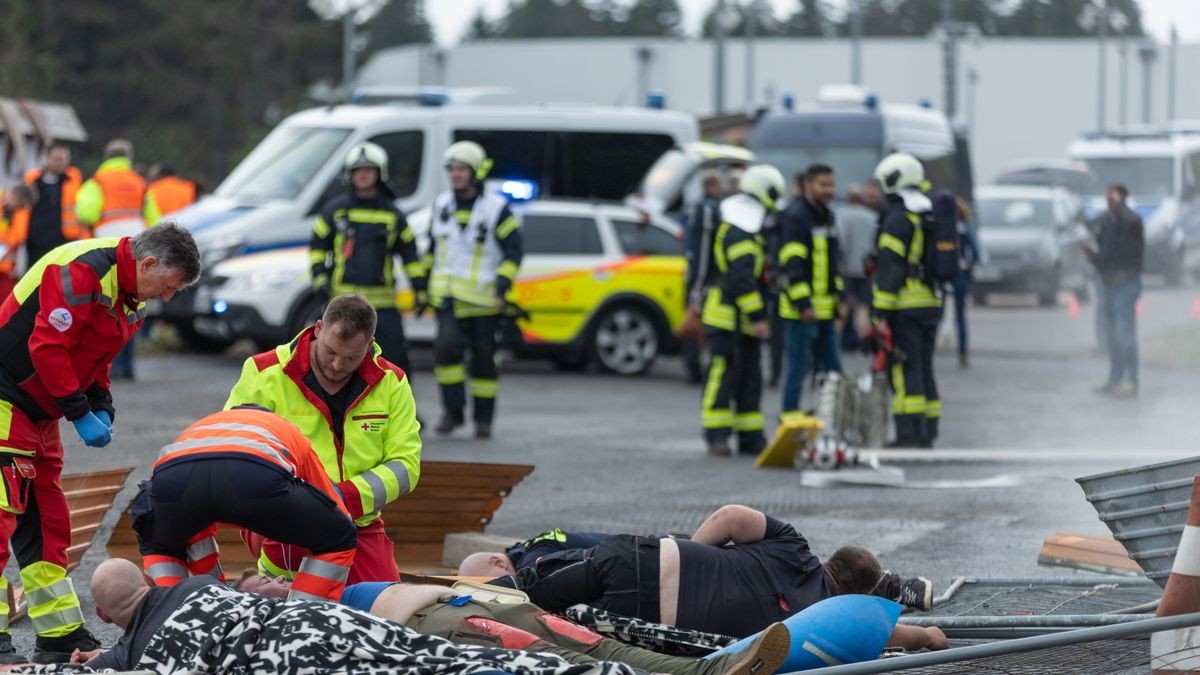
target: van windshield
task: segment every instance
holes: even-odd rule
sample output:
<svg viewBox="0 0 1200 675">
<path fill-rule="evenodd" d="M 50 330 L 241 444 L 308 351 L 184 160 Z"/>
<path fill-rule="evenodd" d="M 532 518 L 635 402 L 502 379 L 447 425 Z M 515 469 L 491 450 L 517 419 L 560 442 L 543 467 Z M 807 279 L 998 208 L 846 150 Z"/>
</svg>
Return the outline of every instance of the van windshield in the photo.
<svg viewBox="0 0 1200 675">
<path fill-rule="evenodd" d="M 979 198 L 976 203 L 976 221 L 981 228 L 1034 228 L 1047 229 L 1054 221 L 1051 201 L 1043 199 L 1017 198 Z"/>
<path fill-rule="evenodd" d="M 253 150 L 215 190 L 216 195 L 256 203 L 277 200 L 295 199 L 319 170 L 325 166 L 334 152 L 351 132 L 347 129 L 291 127 L 277 127 Z"/>
<path fill-rule="evenodd" d="M 809 165 L 817 163 L 829 165 L 834 171 L 838 194 L 842 195 L 851 184 L 863 184 L 871 178 L 876 165 L 880 160 L 880 150 L 875 147 L 843 147 L 815 148 L 755 148 L 758 161 L 775 166 L 783 173 L 790 183 L 797 172 L 805 170 Z"/>
<path fill-rule="evenodd" d="M 1097 178 L 1089 187 L 1088 196 L 1103 197 L 1108 186 L 1115 183 L 1124 184 L 1132 197 L 1145 201 L 1170 197 L 1174 194 L 1173 161 L 1168 157 L 1112 157 L 1110 158 L 1089 158 L 1084 161 L 1091 174 Z"/>
</svg>

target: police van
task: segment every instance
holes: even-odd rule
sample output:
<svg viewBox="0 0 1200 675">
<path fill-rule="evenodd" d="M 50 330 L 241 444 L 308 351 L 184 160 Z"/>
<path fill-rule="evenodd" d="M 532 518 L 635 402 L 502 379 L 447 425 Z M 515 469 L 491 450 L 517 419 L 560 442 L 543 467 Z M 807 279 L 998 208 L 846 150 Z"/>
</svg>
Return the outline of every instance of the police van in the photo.
<svg viewBox="0 0 1200 675">
<path fill-rule="evenodd" d="M 498 103 L 496 94 L 456 100 L 454 91 L 421 91 L 408 95 L 375 95 L 361 92 L 358 102 L 309 109 L 286 118 L 241 162 L 210 196 L 173 216 L 196 236 L 206 270 L 233 256 L 306 244 L 321 203 L 343 190 L 343 158 L 354 144 L 367 140 L 381 145 L 389 154 L 389 186 L 398 197 L 397 204 L 406 214 L 430 205 L 437 194 L 450 188 L 441 158 L 448 145 L 464 139 L 481 143 L 494 163 L 489 176 L 491 186 L 523 199 L 542 196 L 618 201 L 634 190 L 650 165 L 668 149 L 698 140 L 699 128 L 694 116 L 679 112 L 646 108 L 612 108 L 566 105 L 519 105 Z M 219 348 L 226 345 L 206 338 L 194 329 L 195 319 L 212 316 L 212 292 L 206 278 L 190 292 L 182 293 L 159 311 L 195 346 Z"/>
<path fill-rule="evenodd" d="M 1169 285 L 1180 285 L 1188 272 L 1200 277 L 1200 197 L 1197 193 L 1197 177 L 1200 173 L 1200 135 L 1195 128 L 1155 129 L 1149 128 L 1087 135 L 1075 141 L 1067 148 L 1070 158 L 1083 164 L 1095 178 L 1084 197 L 1087 216 L 1092 219 L 1105 211 L 1105 190 L 1109 184 L 1122 183 L 1129 189 L 1129 205 L 1143 220 L 1146 240 L 1145 269 L 1147 274 L 1161 275 Z"/>
<path fill-rule="evenodd" d="M 798 107 L 786 99 L 782 110 L 764 113 L 748 137 L 747 146 L 761 162 L 774 165 L 789 178 L 814 163 L 826 164 L 834 170 L 840 197 L 851 184 L 863 184 L 871 178 L 878 162 L 892 152 L 904 152 L 914 156 L 924 164 L 926 176 L 934 189 L 949 189 L 971 202 L 972 178 L 966 137 L 956 134 L 945 115 L 927 105 L 881 103 L 876 96 L 855 85 L 831 85 L 820 88 L 816 102 Z"/>
</svg>

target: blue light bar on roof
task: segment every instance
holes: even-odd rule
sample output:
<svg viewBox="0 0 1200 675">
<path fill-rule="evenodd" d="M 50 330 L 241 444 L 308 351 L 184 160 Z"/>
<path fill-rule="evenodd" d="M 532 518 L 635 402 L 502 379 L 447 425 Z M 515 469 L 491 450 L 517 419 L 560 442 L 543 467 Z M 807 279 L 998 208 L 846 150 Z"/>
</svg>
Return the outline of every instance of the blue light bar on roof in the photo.
<svg viewBox="0 0 1200 675">
<path fill-rule="evenodd" d="M 500 192 L 513 201 L 528 201 L 536 198 L 538 194 L 538 187 L 536 183 L 532 181 L 509 179 L 505 179 L 500 186 Z"/>
</svg>

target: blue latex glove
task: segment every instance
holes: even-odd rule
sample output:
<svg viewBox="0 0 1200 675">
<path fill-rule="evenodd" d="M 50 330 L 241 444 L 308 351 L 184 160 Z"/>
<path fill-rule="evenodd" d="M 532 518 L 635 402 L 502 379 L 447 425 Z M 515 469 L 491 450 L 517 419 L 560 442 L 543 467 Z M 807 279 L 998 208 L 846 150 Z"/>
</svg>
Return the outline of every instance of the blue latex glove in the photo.
<svg viewBox="0 0 1200 675">
<path fill-rule="evenodd" d="M 72 422 L 85 445 L 93 447 L 104 447 L 111 441 L 112 435 L 110 427 L 101 420 L 96 414 L 89 411 L 86 415 Z"/>
<path fill-rule="evenodd" d="M 98 419 L 111 429 L 113 424 L 112 419 L 107 411 L 100 410 L 102 411 L 94 411 L 94 413 Z"/>
</svg>

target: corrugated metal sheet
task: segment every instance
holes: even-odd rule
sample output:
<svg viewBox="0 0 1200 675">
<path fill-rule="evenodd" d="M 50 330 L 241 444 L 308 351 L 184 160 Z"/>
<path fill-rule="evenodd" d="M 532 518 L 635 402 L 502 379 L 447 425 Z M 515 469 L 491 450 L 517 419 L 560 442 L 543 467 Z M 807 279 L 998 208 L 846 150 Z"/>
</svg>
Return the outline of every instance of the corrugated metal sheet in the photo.
<svg viewBox="0 0 1200 675">
<path fill-rule="evenodd" d="M 1146 575 L 1160 586 L 1165 586 L 1188 513 L 1194 475 L 1200 474 L 1200 457 L 1196 457 L 1098 474 L 1076 479 L 1101 519 L 1134 560 L 1145 570 Z"/>
</svg>

